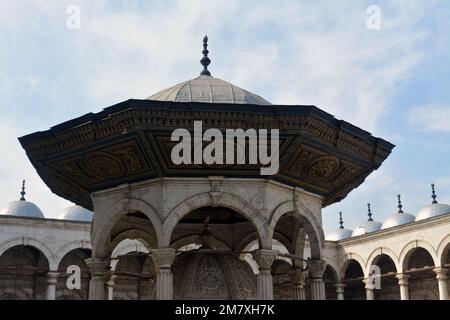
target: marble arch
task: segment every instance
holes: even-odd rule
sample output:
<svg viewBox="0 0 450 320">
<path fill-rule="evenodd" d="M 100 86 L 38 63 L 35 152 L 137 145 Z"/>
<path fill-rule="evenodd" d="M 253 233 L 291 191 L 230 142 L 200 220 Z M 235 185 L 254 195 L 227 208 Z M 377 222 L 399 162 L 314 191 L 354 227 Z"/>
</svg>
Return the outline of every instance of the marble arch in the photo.
<svg viewBox="0 0 450 320">
<path fill-rule="evenodd" d="M 93 256 L 102 256 L 106 254 L 106 250 L 108 243 L 108 238 L 113 227 L 122 217 L 129 213 L 139 212 L 145 215 L 149 220 L 152 225 L 155 234 L 157 245 L 161 240 L 161 233 L 162 227 L 161 220 L 153 206 L 144 200 L 133 198 L 128 199 L 124 199 L 112 205 L 106 210 L 102 211 L 102 215 L 99 217 L 96 213 L 94 216 L 91 235 L 91 239 L 93 250 Z"/>
<path fill-rule="evenodd" d="M 185 216 L 196 209 L 209 206 L 216 207 L 220 206 L 231 209 L 242 215 L 256 228 L 261 246 L 269 249 L 271 245 L 269 239 L 267 228 L 263 217 L 259 216 L 257 211 L 249 202 L 237 195 L 223 192 L 217 192 L 213 198 L 210 193 L 202 193 L 192 196 L 178 204 L 175 208 L 173 208 L 163 223 L 163 232 L 160 247 L 169 247 L 170 245 L 172 234 L 179 221 Z"/>
<path fill-rule="evenodd" d="M 404 271 L 407 270 L 410 255 L 414 252 L 415 249 L 420 248 L 424 249 L 427 253 L 428 252 L 433 260 L 434 265 L 437 266 L 438 264 L 438 260 L 435 249 L 433 247 L 429 242 L 422 240 L 413 240 L 404 246 L 401 251 L 399 257 L 399 266 L 402 268 L 398 270 Z"/>
</svg>

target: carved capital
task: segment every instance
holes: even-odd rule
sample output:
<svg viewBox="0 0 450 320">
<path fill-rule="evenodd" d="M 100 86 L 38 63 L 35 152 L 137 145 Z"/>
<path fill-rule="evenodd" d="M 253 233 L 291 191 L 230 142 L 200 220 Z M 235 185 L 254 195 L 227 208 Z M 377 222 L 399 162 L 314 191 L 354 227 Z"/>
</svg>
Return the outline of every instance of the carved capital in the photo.
<svg viewBox="0 0 450 320">
<path fill-rule="evenodd" d="M 295 285 L 299 286 L 303 286 L 308 276 L 308 272 L 299 268 L 294 268 L 296 269 L 291 270 L 290 275 L 292 280 L 294 284 Z"/>
<path fill-rule="evenodd" d="M 253 258 L 256 262 L 257 263 L 260 270 L 266 270 L 264 271 L 270 270 L 273 262 L 276 258 L 278 252 L 274 250 L 261 249 L 253 252 L 252 257 L 253 255 Z"/>
<path fill-rule="evenodd" d="M 324 273 L 326 268 L 326 264 L 324 260 L 310 260 L 307 262 L 309 273 L 313 279 L 316 278 L 322 278 L 323 274 Z"/>
<path fill-rule="evenodd" d="M 161 269 L 170 269 L 175 260 L 176 256 L 176 250 L 172 248 L 162 248 L 160 249 L 155 249 L 151 251 L 151 256 L 153 260 L 155 266 L 158 271 Z"/>
<path fill-rule="evenodd" d="M 399 286 L 404 286 L 409 284 L 408 280 L 410 276 L 402 273 L 400 273 L 396 275 L 396 277 L 399 281 L 398 282 Z"/>
<path fill-rule="evenodd" d="M 47 274 L 47 284 L 52 285 L 56 285 L 58 280 L 59 272 L 51 271 L 50 270 Z"/>
<path fill-rule="evenodd" d="M 439 268 L 439 267 L 432 270 L 436 273 L 436 279 L 439 280 L 447 280 L 448 278 L 447 273 L 448 275 L 448 269 L 446 268 Z"/>
<path fill-rule="evenodd" d="M 89 258 L 85 260 L 85 261 L 87 265 L 90 270 L 92 275 L 101 275 L 103 276 L 105 272 L 107 272 L 109 268 L 109 262 L 103 260 L 99 258 Z"/>
</svg>

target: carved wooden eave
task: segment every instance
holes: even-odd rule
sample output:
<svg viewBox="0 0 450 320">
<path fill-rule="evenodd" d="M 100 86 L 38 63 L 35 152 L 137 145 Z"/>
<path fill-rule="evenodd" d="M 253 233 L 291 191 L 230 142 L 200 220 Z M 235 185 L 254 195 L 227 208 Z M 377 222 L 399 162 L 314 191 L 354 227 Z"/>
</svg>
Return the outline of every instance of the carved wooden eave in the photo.
<svg viewBox="0 0 450 320">
<path fill-rule="evenodd" d="M 18 139 L 38 173 L 51 190 L 58 195 L 84 207 L 92 209 L 90 193 L 123 184 L 161 177 L 193 177 L 218 175 L 232 177 L 261 178 L 259 165 L 226 165 L 221 166 L 193 165 L 174 165 L 170 158 L 171 148 L 174 144 L 170 139 L 171 132 L 177 128 L 193 129 L 193 120 L 203 120 L 203 130 L 209 128 L 280 129 L 280 171 L 271 179 L 290 185 L 298 186 L 324 197 L 324 207 L 346 197 L 349 192 L 361 184 L 372 171 L 378 168 L 390 153 L 394 145 L 344 121 L 340 120 L 314 106 L 292 106 L 276 105 L 264 106 L 252 105 L 169 102 L 131 99 L 104 109 L 98 113 L 91 113 L 55 126 L 46 131 L 37 132 Z"/>
</svg>

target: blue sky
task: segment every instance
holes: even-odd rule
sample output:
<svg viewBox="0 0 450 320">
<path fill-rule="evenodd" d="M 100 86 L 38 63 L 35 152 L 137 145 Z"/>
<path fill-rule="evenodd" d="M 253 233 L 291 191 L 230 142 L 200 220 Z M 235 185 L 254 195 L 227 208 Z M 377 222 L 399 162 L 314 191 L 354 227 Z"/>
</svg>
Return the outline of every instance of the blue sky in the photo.
<svg viewBox="0 0 450 320">
<path fill-rule="evenodd" d="M 343 211 L 346 227 L 352 228 L 360 221 L 366 219 L 366 203 L 371 202 L 375 219 L 382 221 L 396 209 L 396 194 L 401 192 L 405 211 L 416 214 L 420 208 L 431 201 L 429 184 L 436 183 L 439 202 L 450 203 L 450 52 L 450 3 L 446 1 L 192 1 L 59 1 L 16 1 L 0 2 L 0 141 L 2 148 L 0 159 L 0 205 L 18 199 L 22 177 L 28 180 L 27 198 L 37 204 L 47 217 L 54 217 L 70 203 L 52 194 L 38 176 L 17 141 L 17 137 L 40 130 L 89 112 L 94 112 L 129 98 L 144 98 L 162 89 L 198 75 L 200 71 L 201 43 L 204 34 L 208 33 L 212 75 L 256 93 L 275 104 L 312 104 L 395 144 L 396 148 L 384 164 L 344 200 L 323 210 L 324 228 L 326 233 L 337 227 L 338 212 Z M 81 30 L 69 30 L 66 25 L 68 5 L 77 5 L 81 11 Z M 369 5 L 378 5 L 381 13 L 381 29 L 369 30 L 366 25 L 369 15 L 366 11 Z"/>
</svg>

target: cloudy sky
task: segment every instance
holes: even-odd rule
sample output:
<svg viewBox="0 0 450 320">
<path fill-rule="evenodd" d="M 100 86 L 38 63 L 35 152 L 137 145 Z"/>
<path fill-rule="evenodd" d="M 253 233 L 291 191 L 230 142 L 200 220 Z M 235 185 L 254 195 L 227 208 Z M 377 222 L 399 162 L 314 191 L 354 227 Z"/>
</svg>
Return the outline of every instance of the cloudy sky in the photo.
<svg viewBox="0 0 450 320">
<path fill-rule="evenodd" d="M 396 194 L 401 192 L 405 211 L 416 214 L 420 208 L 431 201 L 429 184 L 436 183 L 439 202 L 450 202 L 450 36 L 450 3 L 446 1 L 253 1 L 92 1 L 60 0 L 34 1 L 17 0 L 0 2 L 0 144 L 0 205 L 19 198 L 21 179 L 27 178 L 27 199 L 36 203 L 47 217 L 54 217 L 70 203 L 52 194 L 36 173 L 18 142 L 17 137 L 40 130 L 89 112 L 94 112 L 129 98 L 144 98 L 166 87 L 197 76 L 200 70 L 201 42 L 204 35 L 208 33 L 212 75 L 256 93 L 275 104 L 312 104 L 395 144 L 396 148 L 384 164 L 344 200 L 324 209 L 324 228 L 327 233 L 337 227 L 338 212 L 343 210 L 346 227 L 352 228 L 360 221 L 366 219 L 366 203 L 371 202 L 375 219 L 382 220 L 396 210 Z M 379 6 L 381 17 L 379 29 L 368 28 L 367 23 L 373 13 L 371 5 Z M 79 7 L 81 15 L 80 29 L 67 28 L 73 25 L 71 6 Z"/>
</svg>

